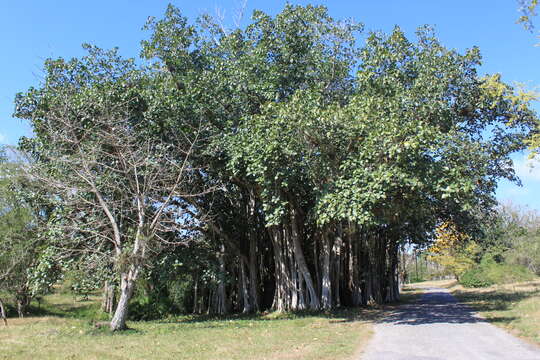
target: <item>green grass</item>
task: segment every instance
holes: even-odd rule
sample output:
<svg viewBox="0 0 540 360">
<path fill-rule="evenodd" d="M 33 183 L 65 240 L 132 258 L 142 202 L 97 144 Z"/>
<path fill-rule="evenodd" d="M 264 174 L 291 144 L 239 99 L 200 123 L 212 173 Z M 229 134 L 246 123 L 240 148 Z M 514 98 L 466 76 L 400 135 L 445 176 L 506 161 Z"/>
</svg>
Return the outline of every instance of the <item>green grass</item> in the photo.
<svg viewBox="0 0 540 360">
<path fill-rule="evenodd" d="M 457 286 L 452 289 L 453 294 L 462 302 L 470 306 L 477 311 L 489 322 L 506 329 L 515 334 L 538 344 L 540 344 L 540 280 L 512 284 L 491 286 L 491 287 L 480 289 L 468 289 L 461 286 Z"/>
<path fill-rule="evenodd" d="M 72 296 L 68 294 L 58 293 L 54 293 L 44 297 L 40 302 L 33 301 L 28 311 L 33 316 L 51 316 L 64 318 L 69 318 L 93 320 L 108 320 L 108 315 L 102 312 L 100 308 L 100 295 L 90 295 L 87 299 L 83 300 Z"/>
<path fill-rule="evenodd" d="M 0 359 L 194 359 L 348 359 L 357 355 L 372 334 L 372 321 L 382 314 L 380 309 L 353 309 L 326 313 L 268 314 L 257 316 L 232 316 L 219 318 L 204 316 L 183 316 L 160 321 L 129 322 L 130 330 L 114 334 L 107 330 L 94 327 L 93 322 L 100 319 L 98 298 L 92 296 L 90 301 L 76 301 L 69 296 L 57 294 L 45 297 L 39 311 L 39 315 L 22 319 L 11 319 L 8 328 L 0 327 Z"/>
<path fill-rule="evenodd" d="M 415 286 L 416 283 L 404 285 L 400 293 L 400 298 L 398 303 L 394 304 L 389 304 L 389 306 L 398 306 L 402 304 L 408 304 L 416 302 L 419 297 L 421 296 L 422 292 L 422 290 L 416 287 Z M 388 304 L 387 306 L 384 307 L 388 307 Z"/>
</svg>

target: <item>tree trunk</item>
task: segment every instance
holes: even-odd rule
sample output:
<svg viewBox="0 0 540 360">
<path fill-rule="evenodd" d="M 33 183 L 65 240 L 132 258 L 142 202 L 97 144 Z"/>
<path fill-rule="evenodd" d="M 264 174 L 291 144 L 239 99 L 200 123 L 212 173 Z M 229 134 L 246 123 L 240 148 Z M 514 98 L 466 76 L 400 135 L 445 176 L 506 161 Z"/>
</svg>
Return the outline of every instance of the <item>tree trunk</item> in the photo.
<svg viewBox="0 0 540 360">
<path fill-rule="evenodd" d="M 121 273 L 120 296 L 115 312 L 110 324 L 111 331 L 118 331 L 127 329 L 126 323 L 128 314 L 128 310 L 129 302 L 132 297 L 138 272 L 138 269 L 134 269 L 134 265 L 130 271 Z"/>
<path fill-rule="evenodd" d="M 222 243 L 220 250 L 218 258 L 219 262 L 219 271 L 220 271 L 219 275 L 217 291 L 216 295 L 217 297 L 217 301 L 215 311 L 216 313 L 221 315 L 229 313 L 229 307 L 228 300 L 226 294 L 226 286 L 225 282 L 226 278 L 225 255 L 225 247 Z"/>
<path fill-rule="evenodd" d="M 108 281 L 106 281 L 104 287 L 103 292 L 102 307 L 102 311 L 106 313 L 113 313 L 114 309 L 115 301 L 115 289 L 114 284 L 112 284 Z"/>
<path fill-rule="evenodd" d="M 16 294 L 16 298 L 18 317 L 23 318 L 25 314 L 27 308 L 30 303 L 31 298 L 29 294 L 29 289 L 28 284 L 24 284 L 17 290 Z"/>
<path fill-rule="evenodd" d="M 390 266 L 390 283 L 391 301 L 398 301 L 400 297 L 400 286 L 401 280 L 400 282 L 399 263 L 399 248 L 397 244 L 397 239 L 392 239 L 392 246 L 390 246 L 390 251 L 388 255 Z"/>
<path fill-rule="evenodd" d="M 275 272 L 275 289 L 273 302 L 271 308 L 275 311 L 279 312 L 288 310 L 288 303 L 287 299 L 288 293 L 288 282 L 290 281 L 288 276 L 282 248 L 283 237 L 282 226 L 275 226 L 269 229 L 272 241 L 274 258 Z"/>
<path fill-rule="evenodd" d="M 292 233 L 292 237 L 293 243 L 294 253 L 298 267 L 306 284 L 308 290 L 309 296 L 309 308 L 312 310 L 318 310 L 320 307 L 320 303 L 318 295 L 315 290 L 312 279 L 311 274 L 308 268 L 304 257 L 300 239 L 301 234 L 299 230 L 299 220 L 294 209 L 293 208 L 291 217 Z"/>
<path fill-rule="evenodd" d="M 209 296 L 210 290 L 209 288 L 206 284 L 202 289 L 198 307 L 197 312 L 199 314 L 208 313 L 208 312 L 210 305 L 210 294 Z"/>
<path fill-rule="evenodd" d="M 306 299 L 306 291 L 305 282 L 300 271 L 297 274 L 299 279 L 298 284 L 299 297 L 298 302 L 298 310 L 303 310 L 307 308 Z"/>
<path fill-rule="evenodd" d="M 330 259 L 331 245 L 326 231 L 324 229 L 321 238 L 322 244 L 321 248 L 322 252 L 322 273 L 321 296 L 321 305 L 323 309 L 327 310 L 332 308 L 332 289 L 331 285 L 330 264 Z"/>
<path fill-rule="evenodd" d="M 374 274 L 373 274 L 376 270 L 376 263 L 373 258 L 375 258 L 372 239 L 372 235 L 368 233 L 362 233 L 363 257 L 362 256 L 364 270 L 362 275 L 364 279 L 365 288 L 364 291 L 364 297 L 363 301 L 365 305 L 369 305 L 377 303 L 374 294 L 376 290 L 374 288 Z"/>
<path fill-rule="evenodd" d="M 360 283 L 359 278 L 359 269 L 360 265 L 358 261 L 359 253 L 358 255 L 359 239 L 354 237 L 353 238 L 352 227 L 348 230 L 350 230 L 349 241 L 351 254 L 350 255 L 350 264 L 349 262 L 350 270 L 349 268 L 351 279 L 352 305 L 355 306 L 360 306 L 362 303 L 362 295 Z"/>
<path fill-rule="evenodd" d="M 320 242 L 319 239 L 320 233 L 315 231 L 314 236 L 313 257 L 315 272 L 315 277 L 316 293 L 320 293 L 321 276 L 320 275 L 319 257 L 318 246 Z"/>
<path fill-rule="evenodd" d="M 8 326 L 8 324 L 5 309 L 3 305 L 3 303 L 1 299 L 0 300 L 0 319 L 1 317 L 4 323 L 4 326 Z"/>
<path fill-rule="evenodd" d="M 23 303 L 23 300 L 19 299 L 17 299 L 17 310 L 19 318 L 24 318 L 25 307 Z"/>
<path fill-rule="evenodd" d="M 249 292 L 251 303 L 251 310 L 254 312 L 260 312 L 260 307 L 259 282 L 259 277 L 257 263 L 258 258 L 257 247 L 257 232 L 256 232 L 258 221 L 257 222 L 256 199 L 252 189 L 249 194 L 249 204 L 248 213 L 250 229 L 249 230 Z"/>
<path fill-rule="evenodd" d="M 247 278 L 245 268 L 245 261 L 243 257 L 240 257 L 240 264 L 239 262 L 240 270 L 241 289 L 243 307 L 242 312 L 243 313 L 248 313 L 252 312 L 252 306 L 250 301 L 249 290 L 248 292 Z"/>
<path fill-rule="evenodd" d="M 332 270 L 331 275 L 331 281 L 333 297 L 333 307 L 341 307 L 341 284 L 343 276 L 343 268 L 342 264 L 343 258 L 343 232 L 341 224 L 337 224 L 337 235 L 333 243 L 331 257 Z"/>
<path fill-rule="evenodd" d="M 370 257 L 372 260 L 371 265 L 374 271 L 371 272 L 371 279 L 372 283 L 371 287 L 372 293 L 372 299 L 374 304 L 383 304 L 383 289 L 385 278 L 386 271 L 385 257 L 386 251 L 383 240 L 381 236 L 381 230 L 378 230 L 374 236 L 370 236 L 370 240 L 371 242 L 370 246 L 373 251 L 370 251 Z"/>
<path fill-rule="evenodd" d="M 194 284 L 194 288 L 193 307 L 193 314 L 196 314 L 198 310 L 198 301 L 199 303 L 198 296 L 198 291 L 199 281 L 198 276 L 199 278 L 198 272 L 195 277 Z"/>
<path fill-rule="evenodd" d="M 291 280 L 289 290 L 290 302 L 289 306 L 290 310 L 299 310 L 298 306 L 299 302 L 298 296 L 299 290 L 299 278 L 298 273 L 299 275 L 298 267 L 296 263 L 293 249 L 288 246 L 285 250 L 286 250 L 288 261 L 289 266 L 288 267 Z"/>
<path fill-rule="evenodd" d="M 260 312 L 259 299 L 259 283 L 258 279 L 257 256 L 257 247 L 255 234 L 252 231 L 250 242 L 249 265 L 249 290 L 251 301 L 252 308 L 250 309 L 254 312 Z"/>
</svg>

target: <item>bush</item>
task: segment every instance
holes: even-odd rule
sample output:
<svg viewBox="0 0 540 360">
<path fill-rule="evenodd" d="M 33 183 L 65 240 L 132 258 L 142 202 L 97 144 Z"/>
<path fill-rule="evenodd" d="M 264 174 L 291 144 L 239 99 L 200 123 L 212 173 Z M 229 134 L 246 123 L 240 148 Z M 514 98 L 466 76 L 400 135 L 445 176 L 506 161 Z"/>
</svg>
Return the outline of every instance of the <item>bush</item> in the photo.
<svg viewBox="0 0 540 360">
<path fill-rule="evenodd" d="M 409 283 L 415 283 L 422 282 L 426 281 L 426 278 L 423 277 L 419 275 L 420 276 L 413 275 L 408 279 Z"/>
<path fill-rule="evenodd" d="M 467 271 L 463 274 L 459 280 L 459 283 L 465 287 L 477 288 L 480 287 L 486 287 L 490 286 L 494 284 L 486 275 L 481 267 L 477 267 Z"/>
<path fill-rule="evenodd" d="M 157 299 L 154 297 L 140 295 L 131 300 L 129 307 L 129 319 L 139 321 L 141 320 L 146 321 L 160 319 L 164 318 L 172 313 L 173 308 L 168 298 Z"/>
<path fill-rule="evenodd" d="M 191 294 L 191 284 L 189 276 L 179 276 L 177 280 L 172 280 L 166 283 L 161 283 L 157 281 L 152 282 L 147 279 L 140 279 L 137 289 L 129 305 L 129 318 L 132 320 L 152 320 L 161 319 L 171 315 L 187 312 L 185 304 L 187 296 Z"/>
<path fill-rule="evenodd" d="M 517 265 L 513 265 L 502 263 L 497 263 L 492 257 L 485 257 L 478 266 L 465 272 L 458 281 L 465 287 L 485 287 L 497 284 L 503 284 L 531 280 L 535 277 L 533 273 L 523 266 Z"/>
</svg>

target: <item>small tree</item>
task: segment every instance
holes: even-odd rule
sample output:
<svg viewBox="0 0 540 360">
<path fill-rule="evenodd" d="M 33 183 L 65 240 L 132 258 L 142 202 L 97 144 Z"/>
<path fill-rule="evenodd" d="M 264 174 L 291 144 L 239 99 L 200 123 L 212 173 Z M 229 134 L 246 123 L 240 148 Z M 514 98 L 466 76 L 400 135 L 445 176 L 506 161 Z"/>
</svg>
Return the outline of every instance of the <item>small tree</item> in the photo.
<svg viewBox="0 0 540 360">
<path fill-rule="evenodd" d="M 40 251 L 39 244 L 40 240 L 37 235 L 37 219 L 32 208 L 21 193 L 22 188 L 20 166 L 16 163 L 8 162 L 2 148 L 0 155 L 0 296 L 3 292 L 15 301 L 19 316 L 23 317 L 26 309 L 31 299 L 31 289 L 28 269 L 36 262 Z M 0 316 L 5 319 L 5 309 L 0 298 Z"/>
<path fill-rule="evenodd" d="M 435 242 L 428 250 L 428 259 L 442 266 L 458 279 L 465 272 L 474 266 L 476 262 L 476 258 L 480 251 L 479 246 L 473 241 L 471 241 L 469 236 L 458 231 L 455 225 L 450 222 L 444 222 L 436 228 L 436 238 Z"/>
<path fill-rule="evenodd" d="M 60 229 L 68 237 L 61 240 L 60 247 L 76 249 L 80 251 L 111 254 L 119 278 L 120 290 L 119 301 L 110 325 L 112 330 L 125 330 L 129 301 L 134 291 L 135 283 L 147 261 L 149 251 L 159 243 L 175 244 L 193 219 L 185 211 L 183 198 L 197 196 L 189 185 L 200 170 L 192 167 L 189 161 L 197 140 L 197 130 L 191 127 L 172 133 L 148 136 L 152 125 L 151 110 L 152 92 L 152 75 L 136 69 L 132 61 L 119 58 L 115 50 L 107 52 L 89 47 L 90 55 L 81 59 L 46 61 L 47 78 L 44 86 L 38 90 L 33 89 L 17 98 L 17 116 L 31 120 L 37 138 L 23 141 L 22 147 L 30 152 L 33 161 L 27 169 L 30 176 L 39 180 L 56 196 L 60 206 L 52 228 Z"/>
</svg>

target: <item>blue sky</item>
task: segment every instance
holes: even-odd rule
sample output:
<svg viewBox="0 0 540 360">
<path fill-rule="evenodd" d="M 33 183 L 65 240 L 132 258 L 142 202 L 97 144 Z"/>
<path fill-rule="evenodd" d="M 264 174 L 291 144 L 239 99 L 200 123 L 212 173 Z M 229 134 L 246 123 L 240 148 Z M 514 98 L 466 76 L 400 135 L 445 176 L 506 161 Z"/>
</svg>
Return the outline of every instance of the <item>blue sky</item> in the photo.
<svg viewBox="0 0 540 360">
<path fill-rule="evenodd" d="M 21 135 L 31 135 L 30 128 L 19 120 L 11 118 L 14 95 L 41 81 L 41 69 L 44 60 L 49 57 L 61 57 L 68 58 L 83 55 L 81 44 L 87 42 L 105 48 L 118 46 L 122 55 L 134 57 L 138 55 L 140 40 L 147 36 L 141 29 L 148 16 L 161 17 L 169 1 L 155 0 L 97 0 L 89 1 L 43 0 L 0 1 L 0 32 L 3 44 L 0 54 L 0 143 L 15 144 Z M 481 69 L 483 73 L 501 73 L 505 81 L 522 83 L 531 88 L 540 88 L 540 47 L 533 46 L 540 40 L 515 23 L 519 15 L 517 0 L 459 0 L 449 1 L 407 0 L 390 0 L 377 2 L 372 0 L 334 1 L 289 1 L 294 4 L 325 4 L 334 18 L 352 18 L 365 24 L 367 30 L 382 30 L 387 32 L 397 24 L 411 36 L 417 27 L 426 24 L 434 25 L 438 35 L 445 46 L 460 50 L 479 45 L 484 58 Z M 531 168 L 525 154 L 515 154 L 513 158 L 517 172 L 523 183 L 521 188 L 507 182 L 501 182 L 497 194 L 498 199 L 540 210 L 540 164 Z M 195 1 L 170 1 L 191 19 L 203 12 L 215 13 L 218 8 L 224 16 L 224 22 L 232 25 L 234 16 L 244 0 L 219 1 L 215 0 L 199 0 Z M 267 1 L 247 0 L 245 22 L 254 8 L 273 14 L 277 13 L 286 1 L 276 0 Z M 540 106 L 535 103 L 535 109 L 540 110 Z"/>
</svg>

